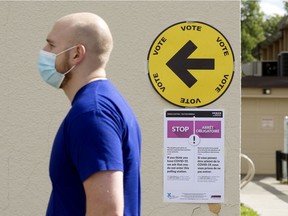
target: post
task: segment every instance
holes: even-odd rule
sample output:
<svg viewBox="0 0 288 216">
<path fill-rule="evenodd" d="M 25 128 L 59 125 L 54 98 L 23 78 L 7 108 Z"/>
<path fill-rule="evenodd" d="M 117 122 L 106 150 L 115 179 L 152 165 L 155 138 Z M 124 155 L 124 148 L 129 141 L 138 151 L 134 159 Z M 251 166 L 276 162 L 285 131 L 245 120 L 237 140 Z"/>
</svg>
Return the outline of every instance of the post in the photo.
<svg viewBox="0 0 288 216">
<path fill-rule="evenodd" d="M 286 154 L 288 153 L 288 116 L 285 116 L 284 121 L 284 140 L 283 153 Z M 287 160 L 282 160 L 282 166 L 283 174 L 282 178 L 283 180 L 287 180 Z"/>
<path fill-rule="evenodd" d="M 278 150 L 277 152 L 276 150 L 276 179 L 279 181 L 281 181 L 283 177 L 283 175 L 282 170 L 283 172 L 282 165 L 282 152 Z"/>
</svg>

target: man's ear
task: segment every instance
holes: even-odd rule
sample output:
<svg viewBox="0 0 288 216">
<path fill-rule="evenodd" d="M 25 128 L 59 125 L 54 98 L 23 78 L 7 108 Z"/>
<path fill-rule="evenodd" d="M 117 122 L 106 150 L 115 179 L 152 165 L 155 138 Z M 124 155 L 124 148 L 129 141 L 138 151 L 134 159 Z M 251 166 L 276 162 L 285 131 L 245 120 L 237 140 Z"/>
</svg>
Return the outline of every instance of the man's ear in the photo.
<svg viewBox="0 0 288 216">
<path fill-rule="evenodd" d="M 77 44 L 76 51 L 74 54 L 73 58 L 74 64 L 78 64 L 79 63 L 83 60 L 86 53 L 86 49 L 84 45 L 79 44 L 78 46 Z"/>
</svg>

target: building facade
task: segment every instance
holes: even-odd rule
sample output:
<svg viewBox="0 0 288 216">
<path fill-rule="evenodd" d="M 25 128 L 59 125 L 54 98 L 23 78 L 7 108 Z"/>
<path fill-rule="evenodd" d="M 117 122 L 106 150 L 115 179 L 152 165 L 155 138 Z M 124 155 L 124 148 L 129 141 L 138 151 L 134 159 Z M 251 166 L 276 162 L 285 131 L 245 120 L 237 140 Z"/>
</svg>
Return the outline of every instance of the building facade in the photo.
<svg viewBox="0 0 288 216">
<path fill-rule="evenodd" d="M 260 61 L 252 63 L 250 69 L 251 73 L 242 77 L 242 114 L 241 118 L 242 122 L 241 131 L 242 138 L 241 142 L 242 146 L 242 152 L 250 157 L 255 164 L 256 174 L 276 174 L 276 159 L 275 155 L 277 150 L 283 151 L 284 147 L 284 119 L 288 114 L 288 60 L 287 56 L 288 50 L 288 17 L 283 17 L 278 26 L 278 31 L 273 35 L 262 42 L 254 49 L 253 54 Z M 247 166 L 243 160 L 241 173 L 245 173 Z M 247 67 L 244 64 L 243 71 Z M 277 68 L 272 68 L 276 66 Z"/>
</svg>

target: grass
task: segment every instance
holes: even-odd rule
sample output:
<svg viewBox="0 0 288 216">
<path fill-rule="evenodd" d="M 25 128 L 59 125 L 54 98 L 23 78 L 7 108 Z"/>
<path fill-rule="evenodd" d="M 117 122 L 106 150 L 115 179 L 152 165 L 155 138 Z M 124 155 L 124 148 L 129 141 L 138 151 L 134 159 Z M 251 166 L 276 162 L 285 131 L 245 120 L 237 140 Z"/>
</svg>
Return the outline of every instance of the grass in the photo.
<svg viewBox="0 0 288 216">
<path fill-rule="evenodd" d="M 241 203 L 241 216 L 259 216 L 259 214 L 257 212 Z"/>
</svg>

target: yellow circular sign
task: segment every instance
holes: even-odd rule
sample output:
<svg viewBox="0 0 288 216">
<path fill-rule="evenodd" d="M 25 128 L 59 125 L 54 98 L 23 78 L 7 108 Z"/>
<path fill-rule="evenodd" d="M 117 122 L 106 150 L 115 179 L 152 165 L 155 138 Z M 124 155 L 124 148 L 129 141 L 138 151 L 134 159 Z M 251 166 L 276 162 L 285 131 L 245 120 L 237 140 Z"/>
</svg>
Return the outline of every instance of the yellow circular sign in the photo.
<svg viewBox="0 0 288 216">
<path fill-rule="evenodd" d="M 218 99 L 228 88 L 232 80 L 234 73 L 234 55 L 230 45 L 223 34 L 213 27 L 202 22 L 196 22 L 188 21 L 174 24 L 160 33 L 151 46 L 148 55 L 148 70 L 150 81 L 157 92 L 166 100 L 178 106 L 185 107 L 199 107 L 207 105 Z"/>
</svg>

